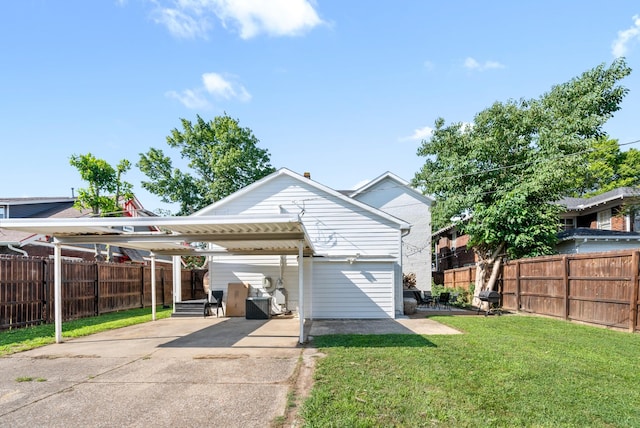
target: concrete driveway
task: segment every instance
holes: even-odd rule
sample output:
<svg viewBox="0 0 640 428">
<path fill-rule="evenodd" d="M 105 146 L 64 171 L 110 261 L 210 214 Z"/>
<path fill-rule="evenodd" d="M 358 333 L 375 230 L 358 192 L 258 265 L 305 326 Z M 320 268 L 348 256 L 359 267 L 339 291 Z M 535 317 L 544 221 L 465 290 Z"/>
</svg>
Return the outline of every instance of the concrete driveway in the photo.
<svg viewBox="0 0 640 428">
<path fill-rule="evenodd" d="M 297 319 L 249 320 L 241 318 L 171 318 L 97 334 L 35 349 L 0 359 L 0 425 L 8 427 L 141 427 L 150 425 L 164 427 L 186 426 L 255 427 L 268 426 L 271 420 L 284 414 L 290 383 L 302 350 L 298 345 L 299 324 Z M 34 380 L 18 382 L 19 377 Z"/>
<path fill-rule="evenodd" d="M 287 397 L 294 384 L 302 382 L 298 373 L 306 373 L 308 383 L 313 369 L 306 366 L 315 351 L 298 346 L 299 321 L 295 319 L 247 320 L 243 318 L 211 318 L 171 318 L 110 331 L 39 348 L 0 359 L 0 426 L 15 427 L 139 427 L 151 425 L 160 427 L 193 426 L 239 427 L 268 427 L 275 418 L 283 416 L 287 407 Z M 433 321 L 423 319 L 348 321 L 323 320 L 310 323 L 308 331 L 310 336 L 326 334 L 357 333 L 454 334 L 458 332 Z"/>
</svg>

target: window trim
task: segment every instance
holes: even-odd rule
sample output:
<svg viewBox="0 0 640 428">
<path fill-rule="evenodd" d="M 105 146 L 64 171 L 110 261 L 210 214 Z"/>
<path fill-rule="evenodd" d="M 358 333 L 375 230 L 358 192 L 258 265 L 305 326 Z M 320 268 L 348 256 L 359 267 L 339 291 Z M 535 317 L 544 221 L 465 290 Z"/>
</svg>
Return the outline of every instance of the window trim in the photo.
<svg viewBox="0 0 640 428">
<path fill-rule="evenodd" d="M 597 228 L 603 230 L 611 230 L 612 226 L 612 211 L 610 208 L 605 210 L 599 211 L 597 213 Z"/>
</svg>

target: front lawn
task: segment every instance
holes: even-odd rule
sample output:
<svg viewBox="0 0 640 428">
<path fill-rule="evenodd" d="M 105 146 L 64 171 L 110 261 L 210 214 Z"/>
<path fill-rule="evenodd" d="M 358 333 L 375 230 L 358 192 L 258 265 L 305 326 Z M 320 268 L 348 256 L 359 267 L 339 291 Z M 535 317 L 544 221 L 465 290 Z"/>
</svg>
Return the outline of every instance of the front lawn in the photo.
<svg viewBox="0 0 640 428">
<path fill-rule="evenodd" d="M 398 335 L 368 336 L 317 336 L 313 344 L 328 355 L 317 363 L 313 391 L 303 405 L 301 413 L 307 427 L 380 427 L 384 426 L 505 427 L 519 426 L 552 427 L 621 427 L 640 426 L 640 336 L 539 317 L 511 315 L 502 317 L 466 316 L 432 317 L 436 320 L 465 332 L 461 335 L 438 336 Z"/>
<path fill-rule="evenodd" d="M 108 313 L 99 316 L 64 322 L 62 326 L 62 332 L 63 338 L 68 338 L 84 336 L 108 330 L 151 321 L 151 308 L 140 308 L 131 310 Z M 14 353 L 24 351 L 55 342 L 55 324 L 45 324 L 36 326 L 10 330 L 0 331 L 0 357 Z M 172 309 L 159 306 L 156 312 L 156 319 L 171 317 Z"/>
</svg>

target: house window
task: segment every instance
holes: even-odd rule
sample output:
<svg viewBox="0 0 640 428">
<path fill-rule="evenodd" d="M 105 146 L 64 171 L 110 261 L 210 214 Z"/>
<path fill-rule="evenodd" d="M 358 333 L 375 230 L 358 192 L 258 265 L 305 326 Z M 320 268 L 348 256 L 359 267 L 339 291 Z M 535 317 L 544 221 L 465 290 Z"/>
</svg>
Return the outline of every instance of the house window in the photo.
<svg viewBox="0 0 640 428">
<path fill-rule="evenodd" d="M 6 211 L 5 206 L 0 206 L 0 219 L 2 219 L 6 218 Z"/>
<path fill-rule="evenodd" d="M 607 230 L 611 230 L 611 209 L 607 209 L 609 210 L 599 211 L 597 214 L 597 228 L 600 229 Z"/>
<path fill-rule="evenodd" d="M 571 218 L 561 218 L 560 221 L 561 228 L 564 230 L 568 230 L 576 228 L 575 227 L 575 220 L 572 216 Z"/>
</svg>

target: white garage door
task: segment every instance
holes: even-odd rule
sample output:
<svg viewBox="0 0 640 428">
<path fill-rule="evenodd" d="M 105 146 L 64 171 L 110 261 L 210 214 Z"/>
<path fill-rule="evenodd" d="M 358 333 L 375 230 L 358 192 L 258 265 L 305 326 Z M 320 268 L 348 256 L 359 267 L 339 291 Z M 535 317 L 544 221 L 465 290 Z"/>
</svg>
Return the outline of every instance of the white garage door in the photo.
<svg viewBox="0 0 640 428">
<path fill-rule="evenodd" d="M 344 318 L 351 319 L 374 318 L 394 318 L 393 281 L 393 263 L 388 262 L 380 263 L 374 263 L 358 262 L 351 264 L 344 262 L 321 262 L 315 261 L 312 268 L 311 313 L 312 318 Z"/>
</svg>

